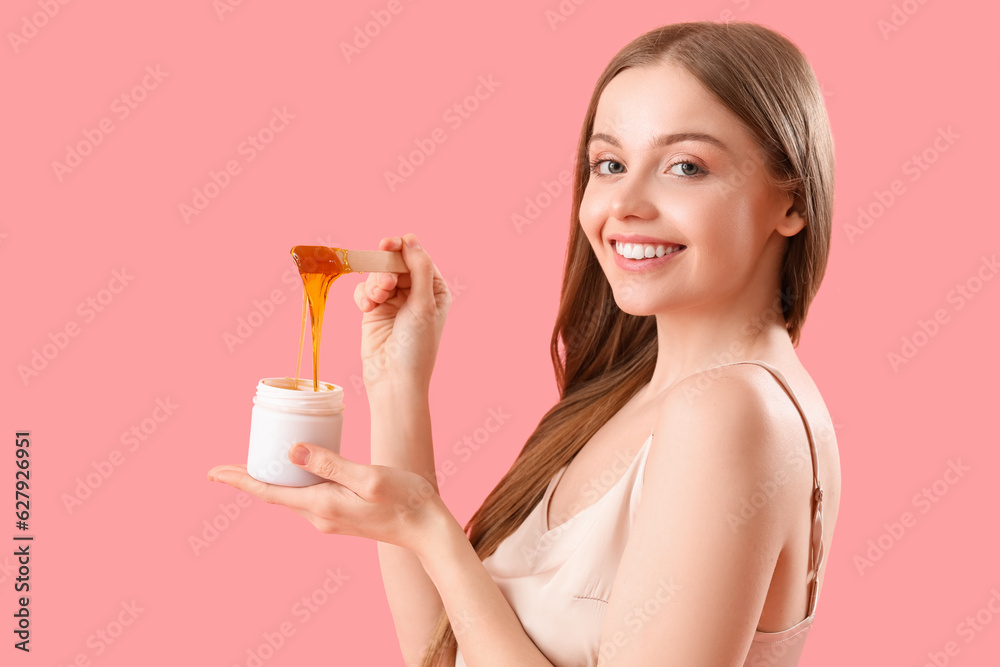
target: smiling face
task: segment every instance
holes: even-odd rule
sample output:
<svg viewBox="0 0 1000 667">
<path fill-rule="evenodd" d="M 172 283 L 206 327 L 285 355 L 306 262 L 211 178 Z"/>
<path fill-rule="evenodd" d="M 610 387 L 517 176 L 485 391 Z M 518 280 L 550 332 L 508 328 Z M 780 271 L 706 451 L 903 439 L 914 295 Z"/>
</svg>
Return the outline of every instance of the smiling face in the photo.
<svg viewBox="0 0 1000 667">
<path fill-rule="evenodd" d="M 778 286 L 778 275 L 786 240 L 802 228 L 806 221 L 789 209 L 795 199 L 767 182 L 762 153 L 741 120 L 684 68 L 671 62 L 625 69 L 610 81 L 600 96 L 588 152 L 592 170 L 580 206 L 579 219 L 623 311 L 636 315 L 648 315 L 692 307 L 723 308 L 737 300 L 764 294 Z"/>
</svg>

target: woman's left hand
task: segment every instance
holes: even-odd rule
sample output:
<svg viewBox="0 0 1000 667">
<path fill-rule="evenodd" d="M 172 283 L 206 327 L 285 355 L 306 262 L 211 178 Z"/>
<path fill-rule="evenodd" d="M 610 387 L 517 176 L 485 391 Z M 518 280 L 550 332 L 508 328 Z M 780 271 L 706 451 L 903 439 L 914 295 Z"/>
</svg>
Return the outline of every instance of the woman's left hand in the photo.
<svg viewBox="0 0 1000 667">
<path fill-rule="evenodd" d="M 300 443 L 289 449 L 289 459 L 298 466 L 328 480 L 306 487 L 290 487 L 265 483 L 255 479 L 248 474 L 245 465 L 223 465 L 212 468 L 208 474 L 209 480 L 223 482 L 260 498 L 269 503 L 284 505 L 308 519 L 320 532 L 357 536 L 397 545 L 415 551 L 431 542 L 427 533 L 435 529 L 439 518 L 448 510 L 430 482 L 418 474 L 387 466 L 362 464 L 351 461 L 328 449 L 307 443 Z M 299 454 L 309 455 L 300 460 L 295 457 Z"/>
</svg>

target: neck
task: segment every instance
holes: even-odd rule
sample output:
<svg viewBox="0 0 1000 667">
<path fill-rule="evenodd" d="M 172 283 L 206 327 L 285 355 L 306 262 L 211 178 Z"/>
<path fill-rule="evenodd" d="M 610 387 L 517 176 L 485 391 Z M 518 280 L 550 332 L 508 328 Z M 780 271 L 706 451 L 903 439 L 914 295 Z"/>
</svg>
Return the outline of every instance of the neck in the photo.
<svg viewBox="0 0 1000 667">
<path fill-rule="evenodd" d="M 656 315 L 658 347 L 657 359 L 653 375 L 646 390 L 648 396 L 654 396 L 694 373 L 730 362 L 770 357 L 794 351 L 782 313 L 782 301 L 776 288 L 753 295 L 742 293 L 727 303 L 716 303 L 709 306 L 695 306 Z"/>
</svg>

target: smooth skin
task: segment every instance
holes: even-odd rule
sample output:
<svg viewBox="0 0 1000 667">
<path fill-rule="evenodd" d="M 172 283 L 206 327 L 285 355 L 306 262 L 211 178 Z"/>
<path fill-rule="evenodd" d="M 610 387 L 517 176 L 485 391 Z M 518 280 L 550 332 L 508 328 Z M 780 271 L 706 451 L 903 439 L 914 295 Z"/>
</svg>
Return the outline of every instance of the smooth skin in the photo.
<svg viewBox="0 0 1000 667">
<path fill-rule="evenodd" d="M 651 382 L 611 421 L 635 432 L 634 442 L 623 442 L 623 431 L 600 430 L 572 461 L 549 506 L 552 515 L 569 518 L 566 507 L 579 507 L 583 482 L 614 466 L 617 453 L 633 449 L 655 428 L 644 475 L 644 490 L 603 621 L 599 665 L 741 666 L 756 626 L 771 632 L 789 627 L 805 616 L 811 469 L 799 463 L 809 453 L 801 418 L 774 378 L 759 366 L 742 364 L 700 373 L 730 359 L 762 359 L 779 368 L 797 391 L 816 433 L 833 433 L 823 402 L 797 359 L 782 322 L 760 317 L 772 309 L 783 242 L 804 225 L 791 197 L 768 187 L 759 169 L 739 178 L 736 171 L 759 157 L 750 135 L 736 117 L 685 71 L 668 63 L 626 70 L 610 82 L 599 102 L 594 130 L 615 140 L 592 142 L 590 158 L 596 165 L 582 203 L 580 220 L 623 311 L 656 317 L 660 352 Z M 405 663 L 417 666 L 442 606 L 447 610 L 468 667 L 551 664 L 534 645 L 436 490 L 427 390 L 450 300 L 445 282 L 413 235 L 383 239 L 379 249 L 401 249 L 410 274 L 370 274 L 354 293 L 362 317 L 364 375 L 372 410 L 372 465 L 360 464 L 305 442 L 310 457 L 301 466 L 331 481 L 302 489 L 271 486 L 249 478 L 243 466 L 218 466 L 208 476 L 300 513 L 322 531 L 378 539 L 383 576 Z M 631 273 L 616 265 L 610 235 L 639 234 L 687 245 L 683 256 L 655 271 Z M 826 550 L 828 554 L 839 493 L 839 465 L 833 438 L 820 438 L 820 478 L 826 492 Z M 787 479 L 745 524 L 734 530 L 728 518 L 759 489 L 760 479 Z M 696 132 L 712 133 L 728 147 L 721 151 L 699 141 L 656 146 L 651 140 L 664 133 Z M 669 602 L 662 598 L 665 580 L 673 585 Z M 702 173 L 679 160 L 702 165 Z"/>
</svg>

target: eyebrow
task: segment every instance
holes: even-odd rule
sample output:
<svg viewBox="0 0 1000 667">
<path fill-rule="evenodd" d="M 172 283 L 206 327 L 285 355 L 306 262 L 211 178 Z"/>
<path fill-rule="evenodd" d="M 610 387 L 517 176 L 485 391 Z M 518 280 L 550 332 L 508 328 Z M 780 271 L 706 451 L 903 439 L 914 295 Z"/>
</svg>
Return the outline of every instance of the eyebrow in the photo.
<svg viewBox="0 0 1000 667">
<path fill-rule="evenodd" d="M 682 132 L 656 136 L 650 143 L 650 148 L 664 147 L 676 143 L 687 141 L 698 141 L 716 146 L 722 150 L 729 152 L 728 147 L 720 140 L 712 135 L 699 132 Z M 594 133 L 588 143 L 588 151 L 591 144 L 596 140 L 600 140 L 610 144 L 621 149 L 621 143 L 613 136 L 601 133 Z"/>
</svg>

